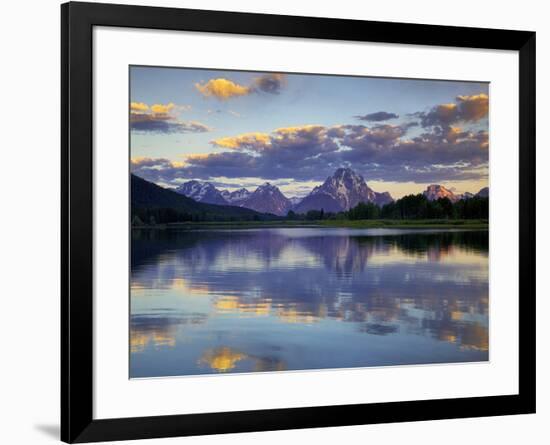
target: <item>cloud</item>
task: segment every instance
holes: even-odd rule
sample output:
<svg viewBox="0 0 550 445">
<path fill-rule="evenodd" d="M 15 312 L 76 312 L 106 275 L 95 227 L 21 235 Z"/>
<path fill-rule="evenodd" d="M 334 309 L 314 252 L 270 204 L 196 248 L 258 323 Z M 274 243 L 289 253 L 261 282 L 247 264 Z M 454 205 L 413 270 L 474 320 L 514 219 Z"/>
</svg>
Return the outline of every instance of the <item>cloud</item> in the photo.
<svg viewBox="0 0 550 445">
<path fill-rule="evenodd" d="M 250 94 L 253 90 L 246 86 L 240 85 L 228 79 L 222 78 L 215 79 L 212 79 L 203 84 L 199 83 L 194 84 L 196 88 L 204 97 L 213 97 L 223 101 L 234 97 L 244 96 Z"/>
<path fill-rule="evenodd" d="M 296 181 L 322 181 L 332 174 L 336 168 L 344 166 L 351 167 L 363 175 L 367 180 L 424 183 L 432 182 L 485 179 L 488 175 L 488 157 L 489 135 L 485 129 L 479 130 L 479 126 L 468 128 L 467 122 L 475 122 L 487 115 L 483 105 L 483 95 L 471 96 L 459 96 L 455 105 L 449 108 L 454 118 L 444 118 L 444 113 L 438 113 L 440 123 L 448 123 L 459 118 L 464 124 L 432 125 L 420 128 L 418 121 L 399 124 L 377 123 L 370 125 L 362 124 L 322 125 L 316 124 L 300 125 L 277 128 L 270 132 L 251 132 L 213 139 L 210 143 L 219 151 L 197 155 L 188 155 L 180 166 L 161 161 L 152 166 L 142 161 L 139 168 L 143 170 L 150 181 L 158 178 L 165 183 L 174 183 L 184 178 L 209 179 L 214 177 L 235 178 L 262 178 L 273 181 L 282 178 L 292 178 Z M 428 117 L 417 114 L 420 119 Z"/>
<path fill-rule="evenodd" d="M 260 92 L 272 94 L 279 94 L 286 81 L 286 75 L 278 73 L 267 73 L 254 79 L 252 83 L 248 86 L 239 84 L 229 79 L 223 78 L 210 79 L 205 83 L 196 83 L 195 87 L 203 96 L 208 98 L 212 97 L 222 101 L 237 97 L 246 96 L 251 94 Z"/>
<path fill-rule="evenodd" d="M 286 75 L 279 73 L 269 73 L 259 77 L 255 79 L 254 84 L 257 89 L 265 93 L 274 94 L 279 94 L 282 88 L 286 82 Z"/>
<path fill-rule="evenodd" d="M 175 108 L 175 104 L 173 103 L 169 103 L 167 104 L 155 104 L 150 107 L 151 110 L 153 114 L 168 114 Z"/>
<path fill-rule="evenodd" d="M 212 144 L 219 148 L 225 148 L 235 151 L 245 152 L 254 157 L 254 163 L 248 162 L 247 165 L 254 165 L 254 168 L 274 179 L 282 177 L 293 177 L 292 173 L 301 165 L 308 168 L 305 164 L 313 166 L 322 154 L 337 151 L 339 147 L 335 140 L 340 132 L 337 127 L 327 127 L 320 125 L 301 125 L 303 126 L 284 127 L 276 129 L 271 133 L 248 133 L 231 137 L 227 137 L 214 140 Z M 201 162 L 194 165 L 204 167 L 207 163 Z M 284 176 L 289 172 L 291 176 Z"/>
<path fill-rule="evenodd" d="M 488 95 L 484 94 L 477 94 L 479 95 L 465 96 L 458 96 L 457 99 L 459 103 L 459 107 L 461 119 L 466 122 L 471 121 L 475 122 L 483 118 L 488 115 L 489 107 L 489 100 Z"/>
<path fill-rule="evenodd" d="M 457 96 L 454 103 L 441 104 L 434 107 L 427 112 L 418 112 L 413 115 L 421 119 L 421 124 L 423 127 L 438 126 L 446 127 L 459 122 L 477 122 L 488 115 L 489 105 L 489 100 L 488 95 L 481 93 L 480 94 L 467 96 L 467 95 Z"/>
<path fill-rule="evenodd" d="M 341 127 L 345 130 L 342 140 L 343 144 L 349 147 L 356 148 L 367 147 L 376 148 L 385 147 L 393 143 L 406 134 L 407 130 L 413 125 L 401 125 L 379 124 L 372 127 L 367 127 L 363 125 L 346 125 Z"/>
<path fill-rule="evenodd" d="M 379 112 L 372 113 L 364 115 L 359 115 L 353 116 L 357 119 L 364 121 L 378 122 L 393 119 L 395 119 L 399 117 L 397 114 L 383 111 L 379 111 Z"/>
<path fill-rule="evenodd" d="M 149 168 L 162 167 L 171 166 L 172 162 L 167 159 L 161 158 L 140 157 L 136 157 L 131 159 L 131 168 Z"/>
<path fill-rule="evenodd" d="M 175 133 L 201 133 L 211 131 L 211 128 L 201 122 L 195 121 L 182 121 L 175 119 L 165 119 L 148 115 L 145 115 L 137 117 L 132 117 L 130 121 L 131 132 L 142 133 L 172 134 Z"/>
<path fill-rule="evenodd" d="M 130 108 L 132 112 L 146 112 L 149 110 L 149 106 L 147 104 L 140 102 L 131 102 Z"/>
<path fill-rule="evenodd" d="M 447 134 L 440 131 L 427 132 L 415 137 L 406 137 L 413 124 L 393 125 L 384 124 L 369 127 L 361 125 L 347 125 L 333 126 L 309 125 L 276 129 L 270 135 L 262 134 L 261 138 L 244 135 L 224 139 L 225 147 L 239 152 L 240 156 L 218 153 L 196 160 L 188 160 L 188 170 L 198 177 L 218 176 L 235 177 L 252 176 L 270 179 L 290 177 L 300 180 L 322 180 L 331 174 L 338 166 L 352 166 L 371 180 L 389 180 L 426 182 L 445 179 L 470 179 L 486 175 L 488 136 L 486 131 L 472 132 L 456 128 Z"/>
<path fill-rule="evenodd" d="M 187 165 L 183 162 L 175 162 L 165 158 L 138 157 L 138 158 L 131 158 L 130 168 L 131 172 L 149 181 L 161 184 L 175 184 L 176 180 L 181 177 L 186 177 L 185 166 Z"/>
<path fill-rule="evenodd" d="M 270 143 L 270 138 L 268 134 L 264 133 L 247 133 L 236 136 L 220 138 L 212 141 L 212 145 L 222 148 L 237 149 L 259 150 L 269 145 Z"/>
<path fill-rule="evenodd" d="M 189 110 L 191 106 L 183 106 L 172 103 L 164 104 L 154 104 L 150 106 L 144 103 L 138 102 L 132 102 L 130 105 L 130 128 L 132 132 L 141 133 L 155 133 L 160 134 L 183 133 L 198 133 L 210 131 L 209 127 L 197 121 L 183 121 L 178 118 L 176 113 L 182 111 Z"/>
<path fill-rule="evenodd" d="M 157 103 L 150 106 L 148 104 L 141 102 L 131 102 L 130 107 L 130 112 L 138 114 L 151 114 L 160 115 L 173 114 L 191 110 L 191 105 L 177 105 L 171 102 L 166 104 L 161 104 Z"/>
<path fill-rule="evenodd" d="M 221 152 L 204 155 L 193 155 L 186 157 L 186 161 L 190 166 L 201 167 L 208 167 L 208 168 L 218 172 L 225 171 L 232 171 L 227 177 L 242 176 L 242 172 L 257 167 L 257 162 L 258 158 L 249 154 L 240 152 Z M 216 176 L 220 176 L 220 174 L 216 174 Z M 188 169 L 193 171 L 193 168 Z"/>
</svg>

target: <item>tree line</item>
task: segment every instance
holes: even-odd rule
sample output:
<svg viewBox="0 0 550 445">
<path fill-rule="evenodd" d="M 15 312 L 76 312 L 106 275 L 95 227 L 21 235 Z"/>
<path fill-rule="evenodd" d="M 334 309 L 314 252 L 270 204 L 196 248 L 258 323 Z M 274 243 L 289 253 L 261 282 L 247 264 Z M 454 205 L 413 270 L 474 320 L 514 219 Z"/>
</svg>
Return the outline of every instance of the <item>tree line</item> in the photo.
<svg viewBox="0 0 550 445">
<path fill-rule="evenodd" d="M 163 223 L 222 221 L 245 221 L 284 220 L 295 221 L 302 220 L 313 221 L 330 219 L 335 220 L 362 220 L 377 219 L 402 220 L 440 219 L 444 220 L 463 219 L 489 219 L 489 199 L 478 197 L 460 200 L 454 203 L 447 198 L 441 198 L 431 201 L 421 194 L 406 196 L 381 207 L 373 203 L 366 203 L 362 202 L 349 210 L 336 213 L 319 210 L 310 210 L 304 214 L 298 214 L 290 210 L 286 216 L 280 217 L 265 214 L 243 215 L 237 216 L 220 213 L 196 212 L 187 212 L 172 208 L 132 208 L 132 226 L 154 225 Z"/>
<path fill-rule="evenodd" d="M 361 203 L 347 211 L 335 213 L 324 212 L 323 210 L 311 210 L 304 214 L 297 214 L 291 210 L 287 215 L 288 220 L 321 220 L 326 219 L 349 220 L 386 219 L 399 220 L 438 219 L 489 219 L 489 198 L 474 197 L 453 202 L 447 198 L 441 198 L 432 201 L 427 199 L 422 193 L 416 195 L 408 195 L 381 207 L 373 203 Z"/>
<path fill-rule="evenodd" d="M 190 222 L 229 222 L 252 221 L 272 220 L 276 218 L 268 215 L 254 214 L 250 215 L 244 214 L 239 216 L 235 215 L 225 215 L 220 212 L 215 213 L 202 211 L 198 212 L 188 212 L 168 207 L 154 208 L 136 208 L 132 207 L 131 222 L 132 226 L 153 226 L 157 224 L 164 224 Z"/>
</svg>

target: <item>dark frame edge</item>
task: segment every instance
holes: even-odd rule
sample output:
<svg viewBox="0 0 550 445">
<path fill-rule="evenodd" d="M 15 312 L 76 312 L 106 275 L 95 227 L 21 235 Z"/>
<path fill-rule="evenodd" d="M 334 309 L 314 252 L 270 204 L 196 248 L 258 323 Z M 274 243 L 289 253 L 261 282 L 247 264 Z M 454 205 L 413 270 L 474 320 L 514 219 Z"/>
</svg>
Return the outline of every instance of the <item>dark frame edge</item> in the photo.
<svg viewBox="0 0 550 445">
<path fill-rule="evenodd" d="M 261 16 L 256 14 L 90 3 L 70 2 L 61 6 L 61 441 L 72 443 L 244 432 L 430 420 L 534 413 L 536 409 L 535 323 L 535 32 L 373 22 L 335 19 L 261 15 L 262 20 L 246 26 L 247 34 L 320 38 L 334 39 L 399 43 L 400 30 L 422 29 L 411 43 L 478 48 L 510 49 L 519 51 L 520 169 L 520 214 L 528 216 L 520 219 L 520 288 L 526 296 L 520 299 L 520 349 L 519 394 L 498 396 L 320 407 L 113 419 L 93 420 L 93 375 L 92 270 L 93 266 L 92 135 L 92 30 L 93 24 L 162 29 L 163 19 L 169 20 L 166 29 L 185 29 L 233 33 L 242 23 Z M 207 16 L 212 17 L 212 23 L 202 26 L 196 20 Z M 456 45 L 465 29 L 470 33 L 463 45 Z M 289 31 L 279 26 L 290 20 Z M 307 25 L 297 32 L 300 23 Z M 434 30 L 445 31 L 442 36 Z M 338 25 L 334 32 L 330 25 Z M 225 25 L 224 17 L 231 18 Z"/>
<path fill-rule="evenodd" d="M 520 395 L 501 396 L 381 403 L 358 405 L 345 405 L 217 413 L 95 420 L 75 439 L 73 443 L 84 443 L 102 441 L 135 440 L 139 439 L 254 432 L 280 430 L 347 426 L 365 424 L 395 423 L 495 416 L 532 413 L 529 404 L 522 404 Z M 399 411 L 407 412 L 404 417 Z"/>
<path fill-rule="evenodd" d="M 534 32 L 528 31 L 491 28 L 483 28 L 397 22 L 366 21 L 365 20 L 304 16 L 278 15 L 259 13 L 146 6 L 69 1 L 67 4 L 71 7 L 72 15 L 80 17 L 84 23 L 103 26 L 127 27 L 145 29 L 188 31 L 281 37 L 405 44 L 410 45 L 425 45 L 487 49 L 519 50 Z M 403 34 L 407 34 L 407 43 L 403 43 Z M 292 28 L 292 36 L 287 32 Z"/>
<path fill-rule="evenodd" d="M 536 266 L 536 107 L 536 32 L 530 32 L 519 51 L 519 180 L 519 262 L 519 290 L 524 295 L 519 300 L 519 317 L 520 321 L 519 336 L 519 391 L 521 402 L 527 412 L 536 413 Z"/>
<path fill-rule="evenodd" d="M 61 232 L 61 420 L 60 437 L 63 442 L 73 443 L 93 421 L 93 242 L 92 157 L 92 40 L 91 25 L 84 12 L 70 2 L 61 5 Z"/>
<path fill-rule="evenodd" d="M 61 65 L 60 69 L 61 75 L 61 111 L 60 115 L 61 123 L 60 131 L 61 147 L 60 161 L 61 165 L 60 201 L 61 239 L 60 247 L 61 266 L 60 270 L 61 292 L 60 318 L 61 322 L 60 342 L 61 352 L 60 395 L 60 409 L 61 419 L 60 438 L 64 441 L 69 441 L 70 405 L 68 398 L 70 383 L 68 369 L 69 330 L 68 313 L 68 257 L 67 253 L 68 245 L 68 153 L 68 93 L 69 89 L 68 80 L 68 54 L 69 48 L 68 15 L 69 7 L 64 3 L 61 7 Z"/>
</svg>

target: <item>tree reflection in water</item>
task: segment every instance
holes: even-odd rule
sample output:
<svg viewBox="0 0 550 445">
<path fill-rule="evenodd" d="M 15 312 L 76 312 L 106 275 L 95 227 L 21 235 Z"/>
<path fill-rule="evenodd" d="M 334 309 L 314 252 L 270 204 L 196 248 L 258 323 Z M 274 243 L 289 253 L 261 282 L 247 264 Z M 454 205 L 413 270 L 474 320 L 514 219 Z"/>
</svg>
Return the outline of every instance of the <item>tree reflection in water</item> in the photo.
<svg viewBox="0 0 550 445">
<path fill-rule="evenodd" d="M 242 372 L 275 370 L 488 360 L 488 231 L 426 231 L 322 229 L 274 229 L 179 231 L 140 230 L 133 233 L 132 245 L 130 350 L 132 376 L 195 374 L 214 372 Z"/>
</svg>

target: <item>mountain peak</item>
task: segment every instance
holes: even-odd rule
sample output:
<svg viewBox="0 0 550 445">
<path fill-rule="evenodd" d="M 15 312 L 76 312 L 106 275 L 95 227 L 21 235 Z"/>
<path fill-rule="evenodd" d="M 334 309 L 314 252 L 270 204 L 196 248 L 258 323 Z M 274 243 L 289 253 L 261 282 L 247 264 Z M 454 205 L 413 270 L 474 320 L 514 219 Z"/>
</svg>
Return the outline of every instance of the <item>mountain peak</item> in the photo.
<svg viewBox="0 0 550 445">
<path fill-rule="evenodd" d="M 362 177 L 353 170 L 351 168 L 345 167 L 341 167 L 336 170 L 332 176 L 333 178 L 340 179 L 344 180 L 348 178 L 355 179 L 362 179 Z"/>
<path fill-rule="evenodd" d="M 485 187 L 480 190 L 479 191 L 475 196 L 479 197 L 488 198 L 489 196 L 489 187 Z"/>
<path fill-rule="evenodd" d="M 431 201 L 436 200 L 442 198 L 448 198 L 450 201 L 455 202 L 461 198 L 453 193 L 453 192 L 442 185 L 438 184 L 430 184 L 423 193 L 426 198 Z"/>
<path fill-rule="evenodd" d="M 191 180 L 182 184 L 175 189 L 176 192 L 192 199 L 198 202 L 210 203 L 211 204 L 226 205 L 227 202 L 220 192 L 212 183 L 208 182 L 203 183 L 196 180 Z"/>
<path fill-rule="evenodd" d="M 277 189 L 278 191 L 278 187 L 277 187 L 273 185 L 269 182 L 265 182 L 265 183 L 259 186 L 258 189 Z"/>
<path fill-rule="evenodd" d="M 328 177 L 322 185 L 314 188 L 310 194 L 297 207 L 297 212 L 305 212 L 311 209 L 318 210 L 322 208 L 326 211 L 335 212 L 346 210 L 354 207 L 361 202 L 371 202 L 379 205 L 383 205 L 393 201 L 389 193 L 378 193 L 369 188 L 363 177 L 350 168 L 341 167 L 336 170 L 332 176 Z"/>
<path fill-rule="evenodd" d="M 427 190 L 431 190 L 440 191 L 438 190 L 449 191 L 449 192 L 451 191 L 442 185 L 438 184 L 432 184 L 427 187 Z"/>
<path fill-rule="evenodd" d="M 292 204 L 284 195 L 277 186 L 273 185 L 267 182 L 257 187 L 257 188 L 254 192 L 240 203 L 241 206 L 246 207 L 265 213 L 270 213 L 278 215 L 286 215 Z"/>
<path fill-rule="evenodd" d="M 341 167 L 337 168 L 333 175 L 334 176 L 341 176 L 345 174 L 350 174 L 350 173 L 354 174 L 355 173 L 351 168 L 347 167 Z"/>
<path fill-rule="evenodd" d="M 228 203 L 232 205 L 239 205 L 252 194 L 244 187 L 237 190 L 231 192 L 227 190 L 221 191 L 221 194 Z"/>
</svg>

